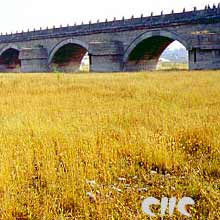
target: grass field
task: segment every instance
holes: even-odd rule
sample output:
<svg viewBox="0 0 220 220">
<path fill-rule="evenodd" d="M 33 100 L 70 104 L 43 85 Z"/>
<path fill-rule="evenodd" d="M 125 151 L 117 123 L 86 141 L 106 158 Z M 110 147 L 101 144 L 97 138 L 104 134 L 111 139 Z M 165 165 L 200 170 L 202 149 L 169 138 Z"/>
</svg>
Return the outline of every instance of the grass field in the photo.
<svg viewBox="0 0 220 220">
<path fill-rule="evenodd" d="M 157 70 L 167 70 L 165 71 L 169 70 L 170 71 L 179 70 L 183 71 L 184 70 L 188 70 L 188 64 L 186 63 L 178 63 L 166 62 L 168 63 L 164 62 L 159 62 L 157 68 Z"/>
<path fill-rule="evenodd" d="M 184 196 L 191 196 L 197 204 L 189 210 L 194 219 L 205 220 L 213 220 L 220 219 L 220 85 L 220 72 L 174 72 L 166 72 L 126 74 L 30 74 L 25 75 L 5 74 L 0 74 L 0 220 L 65 220 L 69 219 L 116 220 L 129 220 L 150 219 L 141 211 L 141 204 L 144 198 L 153 196 L 159 199 L 163 196 L 180 198 Z M 185 219 L 176 210 L 172 219 Z M 167 215 L 164 219 L 170 219 Z"/>
</svg>

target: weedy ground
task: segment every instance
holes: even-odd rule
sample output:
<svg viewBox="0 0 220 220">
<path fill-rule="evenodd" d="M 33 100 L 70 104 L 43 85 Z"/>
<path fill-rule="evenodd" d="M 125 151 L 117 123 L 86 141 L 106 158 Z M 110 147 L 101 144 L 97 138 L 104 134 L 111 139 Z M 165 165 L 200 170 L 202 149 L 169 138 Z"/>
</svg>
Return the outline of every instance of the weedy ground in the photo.
<svg viewBox="0 0 220 220">
<path fill-rule="evenodd" d="M 197 204 L 187 210 L 193 215 L 192 219 L 207 220 L 220 220 L 220 72 L 174 72 L 103 74 L 0 74 L 0 220 L 67 220 L 71 219 L 114 220 L 129 220 L 150 219 L 141 211 L 141 205 L 144 198 L 151 196 L 159 199 L 164 196 L 181 198 L 185 196 L 191 196 Z M 176 209 L 172 219 L 186 219 Z M 155 213 L 159 213 L 159 207 L 154 206 Z M 171 219 L 167 214 L 163 219 Z"/>
</svg>

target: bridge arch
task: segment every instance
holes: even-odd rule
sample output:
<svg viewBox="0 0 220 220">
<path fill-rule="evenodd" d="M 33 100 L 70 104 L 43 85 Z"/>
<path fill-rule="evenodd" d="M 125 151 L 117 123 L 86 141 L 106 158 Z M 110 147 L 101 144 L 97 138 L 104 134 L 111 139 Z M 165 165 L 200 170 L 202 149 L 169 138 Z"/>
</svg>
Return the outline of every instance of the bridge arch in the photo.
<svg viewBox="0 0 220 220">
<path fill-rule="evenodd" d="M 57 44 L 51 51 L 49 55 L 49 60 L 48 60 L 51 70 L 56 70 L 64 72 L 75 72 L 79 71 L 81 63 L 84 57 L 88 52 L 88 48 L 89 48 L 88 44 L 80 40 L 71 38 L 62 41 Z"/>
<path fill-rule="evenodd" d="M 124 68 L 125 71 L 133 71 L 150 70 L 155 70 L 160 56 L 163 52 L 169 45 L 175 41 L 177 41 L 181 43 L 188 51 L 191 47 L 189 42 L 178 35 L 172 32 L 166 31 L 159 31 L 155 30 L 155 31 L 146 32 L 137 37 L 128 47 L 126 50 L 123 58 Z"/>
<path fill-rule="evenodd" d="M 7 45 L 7 46 L 1 49 L 0 52 L 0 72 L 20 72 L 21 68 L 21 62 L 19 58 L 20 50 L 20 48 L 15 45 Z"/>
</svg>

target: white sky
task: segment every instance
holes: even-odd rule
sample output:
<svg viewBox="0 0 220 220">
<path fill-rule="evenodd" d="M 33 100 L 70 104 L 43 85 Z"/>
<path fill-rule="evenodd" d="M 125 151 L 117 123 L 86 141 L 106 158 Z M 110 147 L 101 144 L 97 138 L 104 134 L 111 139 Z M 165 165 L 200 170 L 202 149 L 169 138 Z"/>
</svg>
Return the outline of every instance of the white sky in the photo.
<svg viewBox="0 0 220 220">
<path fill-rule="evenodd" d="M 81 23 L 82 21 L 87 22 L 90 20 L 95 21 L 98 19 L 103 20 L 108 17 L 109 21 L 115 17 L 119 19 L 123 16 L 127 18 L 131 17 L 132 14 L 139 17 L 142 13 L 146 16 L 149 15 L 152 11 L 156 14 L 160 13 L 162 9 L 165 13 L 171 12 L 172 8 L 176 11 L 181 11 L 185 6 L 188 11 L 195 6 L 200 9 L 205 7 L 206 4 L 214 5 L 212 3 L 218 4 L 219 1 L 197 0 L 187 0 L 183 1 L 175 0 L 113 0 L 104 1 L 106 0 L 1 0 L 0 27 L 0 32 L 8 32 L 25 29 L 23 30 L 50 26 L 51 28 L 53 25 L 60 26 L 58 25 L 74 24 L 74 22 Z"/>
</svg>

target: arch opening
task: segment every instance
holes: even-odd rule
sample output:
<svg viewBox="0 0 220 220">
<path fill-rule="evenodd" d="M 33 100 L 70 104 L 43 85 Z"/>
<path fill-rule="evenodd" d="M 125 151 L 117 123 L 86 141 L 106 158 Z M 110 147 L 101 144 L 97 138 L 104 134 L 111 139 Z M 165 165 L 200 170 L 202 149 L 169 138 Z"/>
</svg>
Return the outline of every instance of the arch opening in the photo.
<svg viewBox="0 0 220 220">
<path fill-rule="evenodd" d="M 0 55 L 0 72 L 20 72 L 21 68 L 21 60 L 19 58 L 19 50 L 12 48 L 10 48 L 6 50 Z"/>
<path fill-rule="evenodd" d="M 65 72 L 72 72 L 89 71 L 88 53 L 86 48 L 80 45 L 72 43 L 67 43 L 59 48 L 54 54 L 52 58 L 50 63 L 50 67 L 52 71 Z"/>
<path fill-rule="evenodd" d="M 176 40 L 170 37 L 158 35 L 154 36 L 150 35 L 152 36 L 143 39 L 143 36 L 140 41 L 138 41 L 132 45 L 130 47 L 124 61 L 125 69 L 127 71 L 139 71 L 156 70 L 162 66 L 161 64 L 163 61 L 165 55 L 166 58 L 166 53 L 164 53 L 172 47 L 172 45 L 177 45 Z M 167 58 L 166 61 L 167 69 L 171 69 L 176 66 L 172 64 L 172 59 L 170 62 Z M 186 50 L 185 46 L 182 43 L 182 45 L 185 49 Z M 185 68 L 187 68 L 187 64 L 186 63 Z"/>
<path fill-rule="evenodd" d="M 175 41 L 172 43 L 164 50 L 159 59 L 157 67 L 157 70 L 188 70 L 189 63 L 189 57 L 187 49 L 179 42 L 177 41 Z"/>
</svg>

